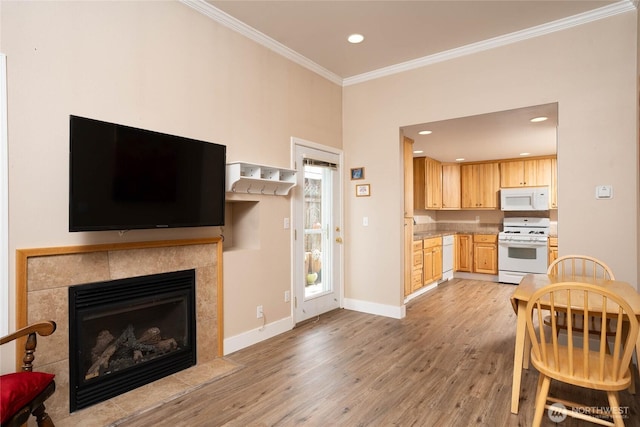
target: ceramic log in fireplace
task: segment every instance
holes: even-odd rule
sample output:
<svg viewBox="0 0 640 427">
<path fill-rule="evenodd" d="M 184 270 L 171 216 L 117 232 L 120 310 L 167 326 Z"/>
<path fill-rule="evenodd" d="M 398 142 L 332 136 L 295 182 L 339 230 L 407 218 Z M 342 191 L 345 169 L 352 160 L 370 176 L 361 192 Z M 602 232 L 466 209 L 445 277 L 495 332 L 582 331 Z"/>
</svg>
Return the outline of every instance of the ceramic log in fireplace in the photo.
<svg viewBox="0 0 640 427">
<path fill-rule="evenodd" d="M 90 406 L 184 369 L 196 364 L 195 279 L 195 269 L 73 286 L 69 287 L 70 412 Z"/>
</svg>

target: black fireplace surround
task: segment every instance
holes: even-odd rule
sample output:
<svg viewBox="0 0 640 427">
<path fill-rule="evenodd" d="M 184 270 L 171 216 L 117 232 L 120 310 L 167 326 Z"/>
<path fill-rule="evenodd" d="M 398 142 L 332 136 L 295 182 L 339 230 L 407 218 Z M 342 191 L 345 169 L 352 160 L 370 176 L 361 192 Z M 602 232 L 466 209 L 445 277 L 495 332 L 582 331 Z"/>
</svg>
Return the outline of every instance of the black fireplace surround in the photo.
<svg viewBox="0 0 640 427">
<path fill-rule="evenodd" d="M 69 342 L 70 412 L 90 406 L 187 368 L 196 364 L 195 270 L 186 270 L 73 286 L 69 287 Z"/>
</svg>

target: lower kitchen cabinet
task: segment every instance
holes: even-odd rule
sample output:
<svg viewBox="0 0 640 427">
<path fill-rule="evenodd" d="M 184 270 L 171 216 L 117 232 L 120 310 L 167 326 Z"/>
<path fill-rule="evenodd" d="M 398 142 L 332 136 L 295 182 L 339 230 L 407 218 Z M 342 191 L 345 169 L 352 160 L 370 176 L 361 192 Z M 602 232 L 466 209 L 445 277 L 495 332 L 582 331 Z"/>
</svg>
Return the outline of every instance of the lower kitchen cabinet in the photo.
<svg viewBox="0 0 640 427">
<path fill-rule="evenodd" d="M 442 237 L 434 237 L 423 240 L 423 284 L 426 285 L 431 283 L 441 278 L 442 278 Z"/>
<path fill-rule="evenodd" d="M 475 234 L 473 247 L 474 269 L 474 273 L 493 274 L 498 274 L 498 265 L 497 234 Z"/>
<path fill-rule="evenodd" d="M 411 293 L 423 286 L 423 240 L 413 241 L 413 254 L 412 252 L 413 258 L 412 268 Z"/>
<path fill-rule="evenodd" d="M 469 234 L 455 234 L 455 252 L 456 256 L 455 263 L 455 271 L 468 272 L 472 272 L 473 264 L 473 235 Z"/>
</svg>

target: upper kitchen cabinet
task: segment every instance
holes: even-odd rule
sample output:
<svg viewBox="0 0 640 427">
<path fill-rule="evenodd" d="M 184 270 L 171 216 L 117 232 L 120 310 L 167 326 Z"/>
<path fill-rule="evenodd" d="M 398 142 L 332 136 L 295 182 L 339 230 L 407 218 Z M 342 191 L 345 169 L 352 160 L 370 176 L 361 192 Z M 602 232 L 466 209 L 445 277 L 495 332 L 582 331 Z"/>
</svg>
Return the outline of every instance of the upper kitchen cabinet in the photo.
<svg viewBox="0 0 640 427">
<path fill-rule="evenodd" d="M 404 137 L 403 142 L 403 151 L 404 173 L 404 218 L 413 217 L 414 205 L 414 194 L 413 171 L 413 146 L 414 142 L 411 138 Z"/>
<path fill-rule="evenodd" d="M 498 209 L 498 197 L 500 186 L 500 170 L 498 162 L 489 162 L 487 163 L 471 163 L 461 165 L 461 204 L 463 209 Z"/>
<path fill-rule="evenodd" d="M 541 186 L 550 186 L 551 182 L 551 158 L 546 158 L 542 159 L 521 160 L 511 161 L 500 161 L 500 182 L 501 187 L 518 187 Z"/>
<path fill-rule="evenodd" d="M 460 164 L 442 164 L 442 209 L 460 209 L 461 207 Z"/>
<path fill-rule="evenodd" d="M 413 159 L 414 208 L 427 210 L 438 209 L 442 209 L 442 166 L 440 162 L 427 157 L 418 157 Z"/>
</svg>

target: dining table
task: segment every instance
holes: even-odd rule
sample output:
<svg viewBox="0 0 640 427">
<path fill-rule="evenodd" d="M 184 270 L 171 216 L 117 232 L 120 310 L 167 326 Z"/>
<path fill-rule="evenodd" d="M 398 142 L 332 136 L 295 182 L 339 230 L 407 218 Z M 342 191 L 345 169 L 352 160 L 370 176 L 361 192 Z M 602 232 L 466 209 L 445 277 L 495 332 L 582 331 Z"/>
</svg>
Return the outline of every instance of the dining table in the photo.
<svg viewBox="0 0 640 427">
<path fill-rule="evenodd" d="M 640 293 L 630 284 L 623 281 L 599 279 L 588 277 L 567 277 L 544 274 L 526 274 L 517 286 L 510 299 L 513 308 L 517 316 L 516 336 L 514 360 L 512 390 L 511 413 L 518 414 L 522 369 L 529 369 L 529 353 L 531 345 L 526 336 L 526 307 L 529 300 L 536 291 L 551 284 L 565 282 L 576 282 L 587 283 L 605 287 L 619 295 L 628 302 L 640 322 Z M 640 356 L 640 336 L 636 344 L 636 351 Z M 640 374 L 640 362 L 638 368 Z"/>
</svg>

